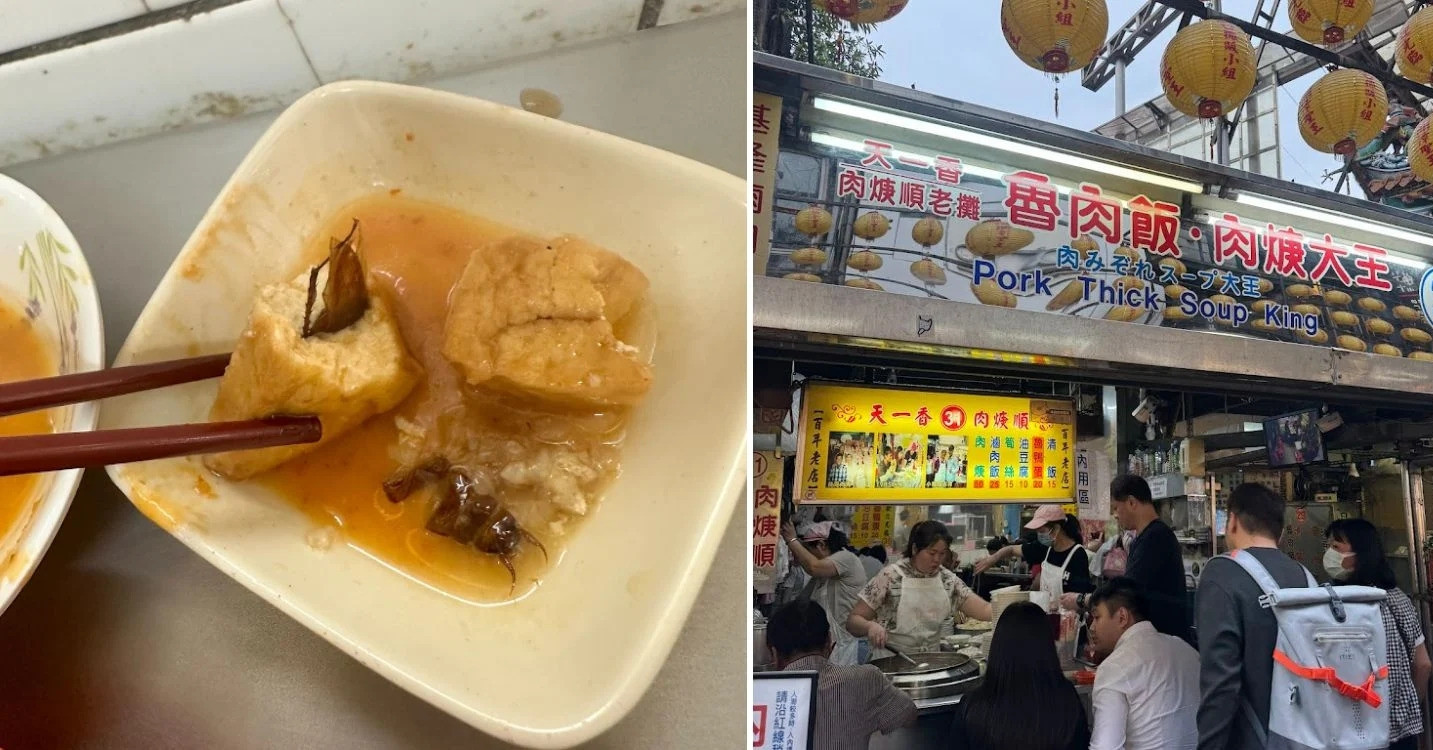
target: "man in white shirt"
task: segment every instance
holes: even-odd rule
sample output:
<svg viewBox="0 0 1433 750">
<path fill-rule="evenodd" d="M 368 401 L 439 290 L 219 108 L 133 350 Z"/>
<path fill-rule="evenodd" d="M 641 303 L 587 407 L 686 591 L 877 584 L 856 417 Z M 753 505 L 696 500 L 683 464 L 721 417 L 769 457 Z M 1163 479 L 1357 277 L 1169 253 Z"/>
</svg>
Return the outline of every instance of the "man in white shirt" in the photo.
<svg viewBox="0 0 1433 750">
<path fill-rule="evenodd" d="M 1097 670 L 1092 699 L 1094 719 L 1090 750 L 1194 750 L 1198 742 L 1197 715 L 1200 698 L 1198 652 L 1178 637 L 1160 634 L 1147 619 L 1147 603 L 1137 584 L 1127 578 L 1116 578 L 1089 597 L 1091 617 L 1089 628 L 1090 643 L 1101 663 Z"/>
</svg>

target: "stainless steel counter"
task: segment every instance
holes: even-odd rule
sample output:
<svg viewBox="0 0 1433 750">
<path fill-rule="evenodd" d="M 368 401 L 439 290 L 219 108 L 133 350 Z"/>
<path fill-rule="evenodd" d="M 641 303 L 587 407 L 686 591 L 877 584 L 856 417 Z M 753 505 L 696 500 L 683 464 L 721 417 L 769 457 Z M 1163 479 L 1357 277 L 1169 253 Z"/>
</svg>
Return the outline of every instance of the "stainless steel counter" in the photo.
<svg viewBox="0 0 1433 750">
<path fill-rule="evenodd" d="M 394 748 L 505 747 L 400 690 L 229 579 L 141 516 L 99 471 L 88 472 L 59 535 L 34 577 L 0 621 L 6 657 L 0 664 L 0 746 L 8 748 Z M 746 38 L 744 13 L 653 30 L 437 82 L 433 86 L 515 104 L 522 87 L 542 87 L 563 98 L 566 119 L 687 155 L 737 174 L 746 173 L 746 60 L 738 53 Z M 83 246 L 99 284 L 111 357 L 171 260 L 234 167 L 277 113 L 265 114 L 21 165 L 5 170 L 43 195 L 62 215 Z M 592 748 L 726 750 L 747 743 L 748 604 L 745 513 L 739 508 L 727 528 L 695 609 L 658 680 L 626 720 L 591 744 Z M 500 691 L 503 675 L 472 676 Z M 635 544 L 620 554 L 642 554 Z"/>
</svg>

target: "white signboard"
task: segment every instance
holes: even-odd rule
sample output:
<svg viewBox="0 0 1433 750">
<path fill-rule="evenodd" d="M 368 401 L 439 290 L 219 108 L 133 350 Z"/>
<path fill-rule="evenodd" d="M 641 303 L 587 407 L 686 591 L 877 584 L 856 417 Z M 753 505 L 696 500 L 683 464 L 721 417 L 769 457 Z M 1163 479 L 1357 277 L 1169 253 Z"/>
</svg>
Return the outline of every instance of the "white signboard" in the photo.
<svg viewBox="0 0 1433 750">
<path fill-rule="evenodd" d="M 1079 519 L 1099 522 L 1110 518 L 1108 490 L 1109 484 L 1113 477 L 1113 465 L 1105 451 L 1101 447 L 1103 438 L 1079 441 L 1076 446 L 1075 496 Z"/>
<path fill-rule="evenodd" d="M 811 671 L 757 673 L 753 674 L 752 750 L 814 750 L 812 734 L 818 673 Z"/>
</svg>

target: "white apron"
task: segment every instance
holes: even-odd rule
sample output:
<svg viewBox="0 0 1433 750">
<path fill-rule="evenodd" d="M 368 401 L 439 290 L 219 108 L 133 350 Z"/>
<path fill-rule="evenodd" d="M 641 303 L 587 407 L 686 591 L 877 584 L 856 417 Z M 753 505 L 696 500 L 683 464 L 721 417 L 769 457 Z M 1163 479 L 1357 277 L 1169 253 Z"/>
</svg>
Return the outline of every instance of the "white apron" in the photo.
<svg viewBox="0 0 1433 750">
<path fill-rule="evenodd" d="M 1049 555 L 1054 551 L 1053 547 L 1047 548 L 1047 555 L 1041 566 L 1039 590 L 1048 594 L 1050 601 L 1049 609 L 1058 608 L 1059 600 L 1063 593 L 1063 581 L 1066 569 L 1074 555 L 1075 547 L 1071 546 L 1067 552 L 1064 562 L 1060 567 L 1056 568 L 1049 563 Z"/>
<path fill-rule="evenodd" d="M 903 653 L 939 650 L 939 629 L 943 621 L 950 617 L 952 609 L 950 595 L 942 585 L 940 575 L 927 578 L 904 577 L 894 627 L 888 631 L 888 644 Z M 892 652 L 882 648 L 873 648 L 872 658 L 892 656 Z"/>
<path fill-rule="evenodd" d="M 846 629 L 844 619 L 837 621 L 838 612 L 835 604 L 836 592 L 835 587 L 839 585 L 837 579 L 819 579 L 812 577 L 801 593 L 800 598 L 813 600 L 822 607 L 826 614 L 833 644 L 833 650 L 828 660 L 831 664 L 839 666 L 854 666 L 860 664 L 860 641 Z"/>
</svg>

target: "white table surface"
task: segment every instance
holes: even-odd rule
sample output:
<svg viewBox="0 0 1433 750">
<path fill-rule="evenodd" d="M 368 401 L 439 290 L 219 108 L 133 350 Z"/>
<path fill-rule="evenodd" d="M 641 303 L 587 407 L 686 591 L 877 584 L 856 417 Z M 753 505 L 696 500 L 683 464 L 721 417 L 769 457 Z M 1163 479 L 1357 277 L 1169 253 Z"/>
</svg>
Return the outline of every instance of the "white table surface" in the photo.
<svg viewBox="0 0 1433 750">
<path fill-rule="evenodd" d="M 370 671 L 216 570 L 138 513 L 99 470 L 87 474 L 56 540 L 32 579 L 0 621 L 0 746 L 13 750 L 48 748 L 390 748 L 507 747 L 420 701 Z M 516 62 L 429 85 L 504 102 L 516 102 L 519 90 L 532 85 L 555 92 L 565 103 L 564 119 L 661 147 L 741 175 L 745 172 L 747 48 L 744 13 L 645 31 L 618 40 Z M 76 234 L 100 285 L 109 357 L 113 357 L 158 280 L 228 176 L 277 113 L 270 113 L 20 165 L 5 170 L 47 198 Z M 739 507 L 727 529 L 693 614 L 651 689 L 628 717 L 588 748 L 737 748 L 746 740 L 747 614 L 745 515 Z M 473 675 L 501 690 L 501 676 Z"/>
</svg>

